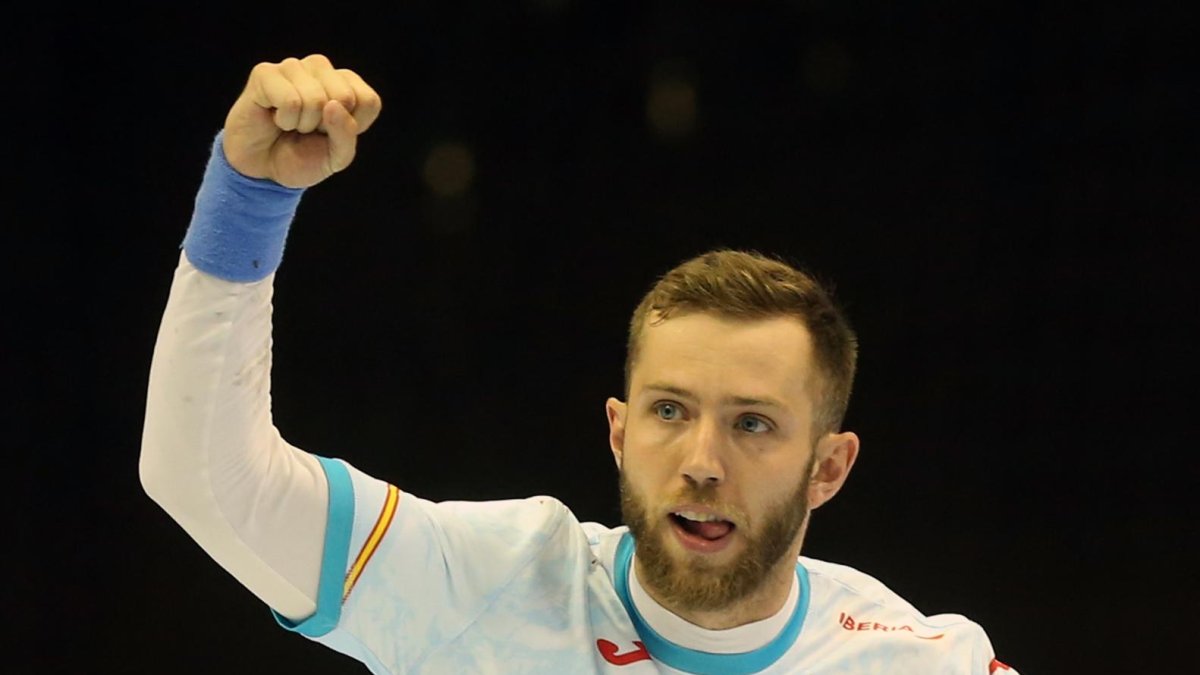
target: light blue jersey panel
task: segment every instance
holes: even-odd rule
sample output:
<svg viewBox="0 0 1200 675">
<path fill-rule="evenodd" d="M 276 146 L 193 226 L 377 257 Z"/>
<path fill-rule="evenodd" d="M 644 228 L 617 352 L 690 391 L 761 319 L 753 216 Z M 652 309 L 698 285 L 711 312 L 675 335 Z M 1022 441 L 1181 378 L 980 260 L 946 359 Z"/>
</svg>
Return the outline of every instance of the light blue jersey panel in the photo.
<svg viewBox="0 0 1200 675">
<path fill-rule="evenodd" d="M 401 497 L 394 523 L 344 605 L 341 628 L 353 634 L 393 673 L 566 673 L 598 672 L 595 630 L 631 646 L 637 635 L 578 521 L 559 501 L 546 497 L 494 502 L 431 502 L 406 494 Z"/>
<path fill-rule="evenodd" d="M 597 672 L 604 659 L 592 634 L 597 625 L 612 642 L 632 649 L 637 637 L 604 567 L 600 565 L 582 526 L 559 501 L 547 497 L 491 502 L 432 502 L 407 494 L 400 495 L 394 516 L 341 606 L 341 587 L 381 519 L 389 486 L 340 461 L 322 460 L 330 485 L 330 513 L 317 612 L 306 621 L 294 625 L 277 616 L 282 625 L 362 662 L 374 673 L 550 673 Z"/>
</svg>

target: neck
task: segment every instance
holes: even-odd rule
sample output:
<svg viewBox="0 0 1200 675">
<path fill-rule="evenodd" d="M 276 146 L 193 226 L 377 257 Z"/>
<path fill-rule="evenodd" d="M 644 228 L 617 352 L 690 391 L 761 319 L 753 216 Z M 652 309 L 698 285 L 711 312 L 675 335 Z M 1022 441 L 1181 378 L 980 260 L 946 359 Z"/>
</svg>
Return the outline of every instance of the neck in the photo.
<svg viewBox="0 0 1200 675">
<path fill-rule="evenodd" d="M 650 577 L 641 569 L 643 562 L 635 556 L 634 561 L 634 572 L 646 593 L 660 605 L 691 624 L 710 630 L 724 630 L 767 619 L 780 611 L 786 602 L 794 582 L 798 547 L 784 557 L 766 577 L 760 587 L 747 596 L 726 607 L 710 609 L 687 608 L 671 602 L 652 586 L 642 581 Z"/>
</svg>

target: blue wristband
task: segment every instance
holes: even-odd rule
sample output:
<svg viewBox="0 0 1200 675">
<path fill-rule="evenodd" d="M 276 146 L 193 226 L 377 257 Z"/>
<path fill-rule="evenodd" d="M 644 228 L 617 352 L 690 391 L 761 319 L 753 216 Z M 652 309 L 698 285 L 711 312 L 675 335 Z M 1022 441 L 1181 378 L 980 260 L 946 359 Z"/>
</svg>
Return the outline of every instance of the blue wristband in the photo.
<svg viewBox="0 0 1200 675">
<path fill-rule="evenodd" d="M 272 274 L 280 265 L 288 231 L 304 190 L 285 187 L 271 180 L 250 178 L 238 172 L 228 163 L 223 150 L 223 131 L 217 134 L 201 186 L 197 195 L 192 219 L 182 245 L 189 261 L 201 271 L 226 280 L 238 282 L 258 281 Z"/>
</svg>

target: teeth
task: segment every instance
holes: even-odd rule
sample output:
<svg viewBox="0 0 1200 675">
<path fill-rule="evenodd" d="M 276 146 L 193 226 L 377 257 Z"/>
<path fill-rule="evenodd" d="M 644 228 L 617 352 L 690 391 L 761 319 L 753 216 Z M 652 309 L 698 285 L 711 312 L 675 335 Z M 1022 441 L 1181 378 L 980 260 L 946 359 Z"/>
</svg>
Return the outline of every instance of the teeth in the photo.
<svg viewBox="0 0 1200 675">
<path fill-rule="evenodd" d="M 680 511 L 673 514 L 689 520 L 697 522 L 717 522 L 723 520 L 720 518 L 712 515 L 688 511 Z"/>
</svg>

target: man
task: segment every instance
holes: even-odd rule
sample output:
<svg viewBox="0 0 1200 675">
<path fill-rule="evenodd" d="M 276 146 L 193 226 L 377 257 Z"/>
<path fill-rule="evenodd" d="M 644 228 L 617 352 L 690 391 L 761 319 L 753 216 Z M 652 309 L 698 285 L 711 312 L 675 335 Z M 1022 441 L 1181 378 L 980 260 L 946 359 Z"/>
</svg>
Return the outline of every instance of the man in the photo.
<svg viewBox="0 0 1200 675">
<path fill-rule="evenodd" d="M 855 370 L 856 344 L 852 331 L 820 286 L 787 265 L 755 254 L 717 250 L 682 264 L 664 276 L 639 305 L 630 323 L 625 400 L 606 401 L 611 448 L 619 470 L 624 528 L 578 522 L 562 503 L 545 497 L 497 502 L 428 502 L 360 472 L 346 462 L 311 455 L 286 443 L 270 421 L 271 282 L 301 193 L 352 163 L 358 137 L 374 123 L 381 109 L 379 97 L 358 75 L 317 55 L 256 66 L 216 140 L 165 310 L 152 365 L 140 470 L 145 489 L 222 565 L 272 608 L 280 624 L 360 660 L 376 673 L 985 673 L 1012 670 L 996 661 L 983 629 L 959 615 L 924 616 L 877 581 L 853 569 L 798 556 L 811 511 L 836 495 L 856 460 L 860 439 L 840 427 Z"/>
</svg>

